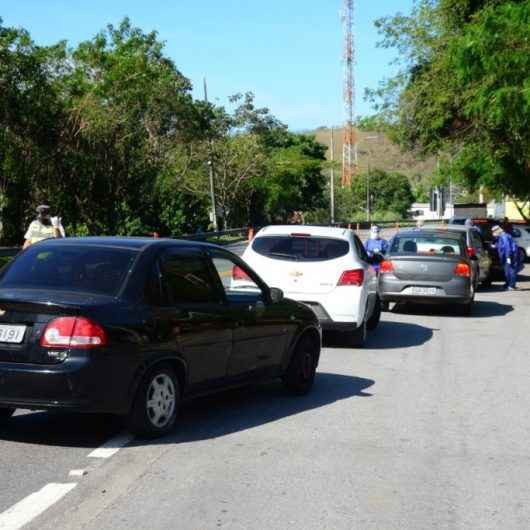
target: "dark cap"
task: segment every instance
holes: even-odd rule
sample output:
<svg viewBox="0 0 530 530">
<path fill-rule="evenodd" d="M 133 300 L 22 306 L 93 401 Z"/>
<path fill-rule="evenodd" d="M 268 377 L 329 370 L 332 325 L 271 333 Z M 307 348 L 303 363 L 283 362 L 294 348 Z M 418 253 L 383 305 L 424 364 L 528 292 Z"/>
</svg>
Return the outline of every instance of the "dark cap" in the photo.
<svg viewBox="0 0 530 530">
<path fill-rule="evenodd" d="M 49 212 L 50 208 L 48 205 L 46 205 L 42 204 L 44 205 L 39 205 L 36 209 L 37 213 L 42 213 Z"/>
</svg>

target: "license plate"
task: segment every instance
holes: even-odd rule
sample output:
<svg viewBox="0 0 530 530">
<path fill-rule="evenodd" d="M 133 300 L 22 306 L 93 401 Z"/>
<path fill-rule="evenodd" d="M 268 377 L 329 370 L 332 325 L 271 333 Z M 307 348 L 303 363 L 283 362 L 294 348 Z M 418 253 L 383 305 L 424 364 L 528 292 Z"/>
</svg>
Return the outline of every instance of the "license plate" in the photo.
<svg viewBox="0 0 530 530">
<path fill-rule="evenodd" d="M 26 326 L 14 325 L 0 325 L 0 343 L 22 343 L 26 329 Z"/>
<path fill-rule="evenodd" d="M 409 289 L 410 293 L 414 295 L 427 296 L 434 296 L 438 294 L 438 289 L 435 287 L 410 287 Z"/>
</svg>

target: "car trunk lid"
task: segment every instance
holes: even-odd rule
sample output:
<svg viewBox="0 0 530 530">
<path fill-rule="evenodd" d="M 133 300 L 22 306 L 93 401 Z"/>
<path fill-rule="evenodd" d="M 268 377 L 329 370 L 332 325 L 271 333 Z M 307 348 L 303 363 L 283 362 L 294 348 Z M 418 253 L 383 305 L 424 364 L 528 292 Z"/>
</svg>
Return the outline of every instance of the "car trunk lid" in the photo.
<svg viewBox="0 0 530 530">
<path fill-rule="evenodd" d="M 98 305 L 113 303 L 114 298 L 102 295 L 92 295 L 85 293 L 61 293 L 41 290 L 25 289 L 8 290 L 0 288 L 0 362 L 29 363 L 53 363 L 58 362 L 48 354 L 48 350 L 40 346 L 40 338 L 48 323 L 57 317 L 66 316 L 74 316 L 88 312 Z"/>
<path fill-rule="evenodd" d="M 446 256 L 442 257 L 416 256 L 390 256 L 389 259 L 393 265 L 393 273 L 399 280 L 412 281 L 422 281 L 445 282 L 450 280 L 454 277 L 456 265 L 462 261 L 462 257 L 457 256 L 451 257 Z"/>
</svg>

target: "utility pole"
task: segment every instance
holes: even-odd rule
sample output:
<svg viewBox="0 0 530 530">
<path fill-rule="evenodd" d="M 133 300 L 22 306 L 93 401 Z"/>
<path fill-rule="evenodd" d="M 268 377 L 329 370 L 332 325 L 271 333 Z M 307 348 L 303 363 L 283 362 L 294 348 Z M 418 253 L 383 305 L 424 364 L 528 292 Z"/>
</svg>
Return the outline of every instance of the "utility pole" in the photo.
<svg viewBox="0 0 530 530">
<path fill-rule="evenodd" d="M 335 223 L 335 208 L 334 185 L 334 130 L 332 126 L 330 131 L 331 137 L 330 145 L 331 147 L 331 153 L 330 158 L 331 162 L 330 185 L 330 212 L 331 224 L 334 225 Z"/>
<path fill-rule="evenodd" d="M 211 205 L 212 210 L 211 213 L 211 218 L 214 230 L 214 231 L 218 231 L 217 215 L 216 206 L 215 196 L 214 179 L 214 171 L 212 157 L 212 141 L 210 138 L 209 143 L 209 159 L 207 163 L 209 170 L 209 182 Z M 208 103 L 207 83 L 206 78 L 204 78 L 204 101 Z"/>
</svg>

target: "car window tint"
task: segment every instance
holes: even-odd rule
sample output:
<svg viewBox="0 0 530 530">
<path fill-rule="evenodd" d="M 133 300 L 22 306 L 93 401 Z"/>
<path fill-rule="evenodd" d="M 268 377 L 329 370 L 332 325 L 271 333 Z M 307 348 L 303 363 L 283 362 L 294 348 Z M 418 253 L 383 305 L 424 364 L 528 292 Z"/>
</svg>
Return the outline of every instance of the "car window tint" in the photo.
<svg viewBox="0 0 530 530">
<path fill-rule="evenodd" d="M 344 240 L 332 238 L 312 236 L 303 236 L 282 235 L 278 236 L 264 236 L 255 238 L 252 244 L 252 249 L 257 253 L 272 259 L 292 261 L 310 261 L 314 262 L 332 260 L 348 254 L 349 250 L 349 242 Z"/>
<path fill-rule="evenodd" d="M 471 234 L 472 244 L 475 250 L 482 251 L 483 249 L 483 245 L 481 236 L 476 232 L 472 230 Z"/>
<path fill-rule="evenodd" d="M 261 294 L 262 290 L 252 278 L 247 273 L 243 268 L 227 257 L 222 257 L 214 256 L 212 259 L 213 264 L 219 276 L 220 281 L 227 295 L 236 293 Z"/>
<path fill-rule="evenodd" d="M 462 248 L 463 240 L 435 235 L 421 234 L 423 235 L 398 235 L 393 238 L 390 252 L 394 254 L 429 255 L 449 255 L 447 256 L 463 255 Z"/>
<path fill-rule="evenodd" d="M 160 264 L 163 286 L 166 292 L 168 300 L 172 303 L 180 304 L 193 303 L 210 303 L 219 301 L 217 295 L 215 287 L 207 267 L 207 262 L 200 257 L 176 255 L 174 256 L 169 255 L 162 258 Z"/>
<path fill-rule="evenodd" d="M 5 270 L 0 281 L 0 288 L 31 288 L 86 292 L 114 296 L 118 293 L 137 255 L 137 251 L 126 249 L 84 245 L 44 246 L 36 245 L 30 247 L 16 258 L 9 268 Z"/>
<path fill-rule="evenodd" d="M 150 270 L 147 275 L 144 287 L 144 302 L 150 305 L 159 306 L 164 305 L 165 300 L 164 300 L 162 292 L 162 286 L 160 274 L 159 270 L 157 265 L 154 265 Z"/>
</svg>

